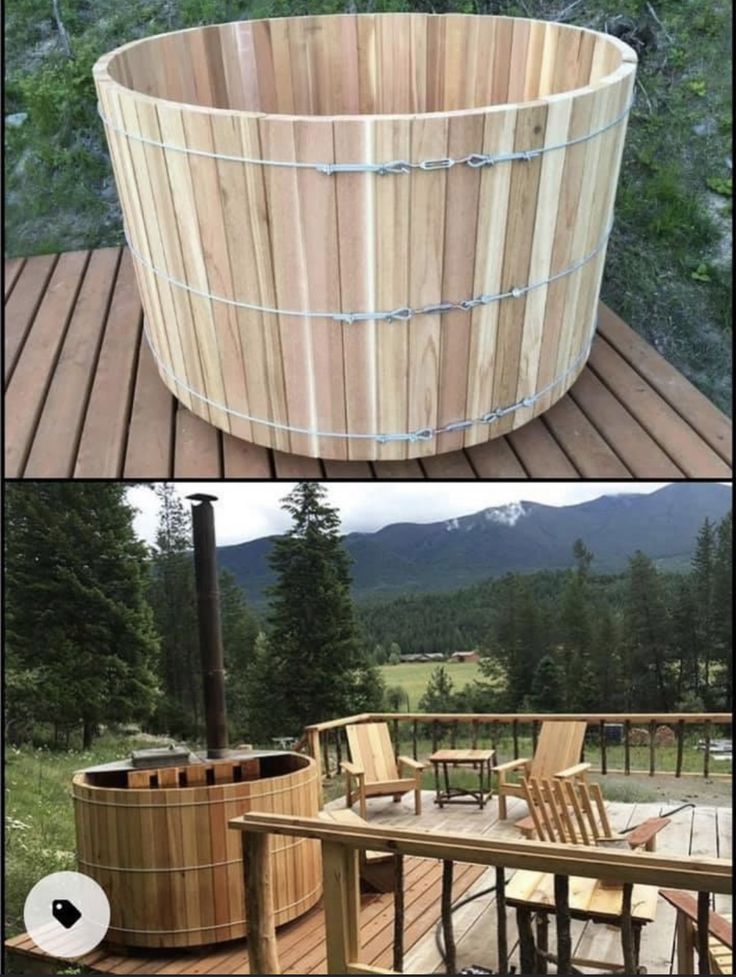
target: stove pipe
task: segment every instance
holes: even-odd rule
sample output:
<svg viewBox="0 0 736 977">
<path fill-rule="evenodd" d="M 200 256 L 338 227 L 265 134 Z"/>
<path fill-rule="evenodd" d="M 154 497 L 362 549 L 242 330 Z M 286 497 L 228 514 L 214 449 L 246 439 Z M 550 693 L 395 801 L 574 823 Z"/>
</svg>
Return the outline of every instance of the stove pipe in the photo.
<svg viewBox="0 0 736 977">
<path fill-rule="evenodd" d="M 187 497 L 193 502 L 192 509 L 192 521 L 200 652 L 202 662 L 206 727 L 207 759 L 219 759 L 228 755 L 228 738 L 224 680 L 224 658 L 221 628 L 219 590 L 215 538 L 213 501 L 217 501 L 217 497 L 203 494 L 194 494 Z"/>
</svg>

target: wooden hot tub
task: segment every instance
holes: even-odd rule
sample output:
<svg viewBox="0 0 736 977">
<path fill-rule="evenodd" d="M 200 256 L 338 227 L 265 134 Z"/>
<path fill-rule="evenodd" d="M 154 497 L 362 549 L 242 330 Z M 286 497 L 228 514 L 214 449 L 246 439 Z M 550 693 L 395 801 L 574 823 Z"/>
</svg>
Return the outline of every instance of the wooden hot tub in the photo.
<svg viewBox="0 0 736 977">
<path fill-rule="evenodd" d="M 119 771 L 77 772 L 73 779 L 78 869 L 96 880 L 107 893 L 112 908 L 108 940 L 122 945 L 148 947 L 177 947 L 216 943 L 245 936 L 243 875 L 239 833 L 227 829 L 228 819 L 251 810 L 314 816 L 319 810 L 319 771 L 314 759 L 299 754 L 287 753 L 200 763 L 182 767 Z M 312 907 L 321 897 L 321 869 L 318 843 L 310 840 L 272 837 L 275 920 L 278 926 L 299 916 Z"/>
<path fill-rule="evenodd" d="M 526 423 L 561 398 L 585 366 L 595 329 L 599 291 L 635 74 L 636 54 L 614 37 L 571 26 L 519 18 L 415 13 L 290 18 L 221 24 L 136 40 L 100 58 L 93 72 L 145 313 L 146 333 L 163 382 L 191 411 L 233 435 L 271 448 L 322 458 L 385 460 L 425 456 L 482 443 Z"/>
</svg>

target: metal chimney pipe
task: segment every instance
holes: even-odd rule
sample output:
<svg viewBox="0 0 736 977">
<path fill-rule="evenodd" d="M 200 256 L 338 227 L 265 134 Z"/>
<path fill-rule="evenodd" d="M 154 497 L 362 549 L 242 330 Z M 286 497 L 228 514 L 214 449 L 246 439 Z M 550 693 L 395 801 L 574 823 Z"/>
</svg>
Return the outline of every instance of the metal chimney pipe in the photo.
<svg viewBox="0 0 736 977">
<path fill-rule="evenodd" d="M 192 521 L 200 651 L 203 673 L 207 747 L 207 759 L 219 759 L 228 755 L 228 739 L 224 676 L 224 659 L 221 627 L 219 589 L 215 538 L 213 501 L 217 501 L 217 497 L 203 494 L 194 494 L 187 497 L 193 502 L 192 509 Z"/>
</svg>

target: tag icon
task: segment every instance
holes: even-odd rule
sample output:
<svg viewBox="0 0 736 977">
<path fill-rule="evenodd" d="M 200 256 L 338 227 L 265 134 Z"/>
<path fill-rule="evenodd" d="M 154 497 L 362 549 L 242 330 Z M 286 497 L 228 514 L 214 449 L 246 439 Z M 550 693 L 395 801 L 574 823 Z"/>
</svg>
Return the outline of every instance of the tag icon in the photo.
<svg viewBox="0 0 736 977">
<path fill-rule="evenodd" d="M 82 914 L 72 902 L 67 899 L 56 899 L 52 904 L 52 915 L 65 929 L 69 929 L 80 919 Z"/>
</svg>

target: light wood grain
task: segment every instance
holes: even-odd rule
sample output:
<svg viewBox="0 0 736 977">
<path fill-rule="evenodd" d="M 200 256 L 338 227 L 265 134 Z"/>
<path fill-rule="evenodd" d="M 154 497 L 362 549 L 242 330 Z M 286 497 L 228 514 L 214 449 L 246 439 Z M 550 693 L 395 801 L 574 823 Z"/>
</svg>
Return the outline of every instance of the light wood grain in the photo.
<svg viewBox="0 0 736 977">
<path fill-rule="evenodd" d="M 409 321 L 334 322 L 329 313 L 387 311 L 498 293 L 563 271 L 591 250 L 610 223 L 626 127 L 624 122 L 582 144 L 477 170 L 466 166 L 388 175 L 337 173 L 209 158 L 199 153 L 306 163 L 414 161 L 552 147 L 611 122 L 629 103 L 636 56 L 620 41 L 588 30 L 520 18 L 399 13 L 290 18 L 225 24 L 134 41 L 99 59 L 94 74 L 103 113 L 126 135 L 107 130 L 113 166 L 130 239 L 145 260 L 135 268 L 144 309 L 165 384 L 194 414 L 240 439 L 302 456 L 379 462 L 427 457 L 487 442 L 525 424 L 559 399 L 580 373 L 597 302 L 605 252 L 554 284 L 474 310 L 416 316 Z M 477 417 L 530 396 L 575 365 L 579 366 L 540 400 L 493 423 L 481 423 L 422 440 L 378 440 L 348 435 L 405 434 Z M 237 302 L 268 308 L 326 313 L 313 318 L 239 308 Z M 137 135 L 172 148 L 138 142 Z"/>
</svg>

